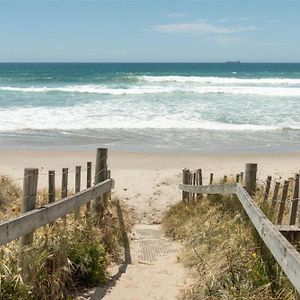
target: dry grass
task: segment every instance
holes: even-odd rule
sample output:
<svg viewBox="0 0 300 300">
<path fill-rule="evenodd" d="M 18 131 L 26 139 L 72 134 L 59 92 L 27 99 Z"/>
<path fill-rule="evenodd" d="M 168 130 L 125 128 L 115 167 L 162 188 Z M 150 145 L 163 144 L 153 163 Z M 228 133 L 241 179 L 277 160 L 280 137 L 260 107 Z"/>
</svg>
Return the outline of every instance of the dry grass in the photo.
<svg viewBox="0 0 300 300">
<path fill-rule="evenodd" d="M 117 262 L 120 258 L 120 251 L 123 245 L 123 237 L 119 224 L 116 207 L 110 202 L 101 222 L 95 220 L 93 215 L 85 216 L 82 208 L 80 218 L 75 220 L 72 214 L 68 215 L 66 223 L 62 220 L 58 220 L 52 225 L 45 226 L 35 231 L 34 242 L 30 247 L 23 249 L 23 255 L 26 259 L 29 272 L 25 273 L 18 267 L 18 242 L 14 241 L 5 246 L 0 247 L 0 299 L 49 299 L 53 300 L 66 299 L 72 299 L 71 295 L 75 293 L 78 288 L 93 286 L 107 281 L 108 277 L 107 267 L 113 262 Z M 20 207 L 21 189 L 11 181 L 10 177 L 0 176 L 0 203 L 1 219 L 8 219 L 20 214 Z M 38 192 L 37 207 L 47 202 L 47 190 L 42 190 Z M 124 209 L 126 229 L 130 230 L 133 220 L 128 216 L 128 211 Z M 61 191 L 57 191 L 58 198 Z"/>
<path fill-rule="evenodd" d="M 170 209 L 166 215 L 163 222 L 167 235 L 184 242 L 184 250 L 181 257 L 184 264 L 189 267 L 195 282 L 189 290 L 183 292 L 182 299 L 278 299 L 287 300 L 294 299 L 293 289 L 266 248 L 261 242 L 249 221 L 245 216 L 238 200 L 235 196 L 209 196 L 196 203 L 179 203 Z"/>
</svg>

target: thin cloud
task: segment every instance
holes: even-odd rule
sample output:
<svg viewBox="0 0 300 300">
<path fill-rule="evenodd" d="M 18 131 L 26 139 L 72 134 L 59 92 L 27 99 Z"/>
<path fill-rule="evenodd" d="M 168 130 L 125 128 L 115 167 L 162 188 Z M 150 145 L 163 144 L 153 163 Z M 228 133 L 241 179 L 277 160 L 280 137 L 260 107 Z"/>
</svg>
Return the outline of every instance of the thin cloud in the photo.
<svg viewBox="0 0 300 300">
<path fill-rule="evenodd" d="M 254 26 L 237 26 L 235 27 L 217 26 L 207 22 L 202 21 L 200 22 L 178 23 L 173 23 L 160 25 L 156 25 L 152 27 L 152 31 L 161 33 L 180 34 L 203 34 L 201 35 L 209 34 L 226 35 L 241 32 L 245 32 L 256 31 L 260 29 Z"/>
<path fill-rule="evenodd" d="M 166 13 L 166 17 L 173 18 L 179 18 L 189 16 L 189 15 L 188 13 L 180 12 L 176 12 L 167 14 Z"/>
<path fill-rule="evenodd" d="M 231 45 L 240 41 L 241 41 L 241 39 L 240 37 L 232 36 L 216 36 L 208 39 L 208 40 L 215 42 L 223 46 Z"/>
</svg>

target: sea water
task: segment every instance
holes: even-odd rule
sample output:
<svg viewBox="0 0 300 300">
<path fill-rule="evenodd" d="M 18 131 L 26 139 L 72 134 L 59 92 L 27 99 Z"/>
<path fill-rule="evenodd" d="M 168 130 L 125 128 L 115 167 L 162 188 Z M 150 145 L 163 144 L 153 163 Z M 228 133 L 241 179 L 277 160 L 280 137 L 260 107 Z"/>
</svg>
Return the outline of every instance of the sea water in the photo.
<svg viewBox="0 0 300 300">
<path fill-rule="evenodd" d="M 108 147 L 114 150 L 168 152 L 179 152 L 188 151 L 201 153 L 246 152 L 292 152 L 299 151 L 300 141 L 300 64 L 208 63 L 190 64 L 180 63 L 152 63 L 130 64 L 126 63 L 72 64 L 0 64 L 0 147 L 39 148 L 57 148 L 92 149 L 99 146 Z"/>
</svg>

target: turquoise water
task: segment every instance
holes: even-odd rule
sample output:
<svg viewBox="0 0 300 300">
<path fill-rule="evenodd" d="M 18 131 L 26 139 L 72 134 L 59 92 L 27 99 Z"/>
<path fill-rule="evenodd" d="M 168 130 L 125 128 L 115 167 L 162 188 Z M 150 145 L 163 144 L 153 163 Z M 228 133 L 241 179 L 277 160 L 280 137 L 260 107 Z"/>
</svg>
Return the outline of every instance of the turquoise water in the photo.
<svg viewBox="0 0 300 300">
<path fill-rule="evenodd" d="M 254 151 L 273 152 L 298 151 L 300 142 L 300 64 L 127 64 L 0 64 L 0 135 L 1 147 L 46 148 L 56 147 L 88 149 L 97 146 L 107 146 L 115 150 L 162 151 L 229 152 Z"/>
</svg>

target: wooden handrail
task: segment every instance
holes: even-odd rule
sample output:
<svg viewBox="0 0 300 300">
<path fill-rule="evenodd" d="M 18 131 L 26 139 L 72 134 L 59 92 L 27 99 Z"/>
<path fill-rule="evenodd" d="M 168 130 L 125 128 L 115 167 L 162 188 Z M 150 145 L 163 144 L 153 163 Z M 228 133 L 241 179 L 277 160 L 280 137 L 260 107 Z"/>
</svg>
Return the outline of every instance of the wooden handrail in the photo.
<svg viewBox="0 0 300 300">
<path fill-rule="evenodd" d="M 273 224 L 261 210 L 255 202 L 240 183 L 235 184 L 211 185 L 205 186 L 179 185 L 179 187 L 182 191 L 194 193 L 199 192 L 205 194 L 221 194 L 226 195 L 231 194 L 235 194 L 238 198 L 252 223 L 255 228 L 264 242 L 295 288 L 300 294 L 300 254 L 285 238 L 280 231 L 280 227 Z"/>
<path fill-rule="evenodd" d="M 0 246 L 5 244 L 33 231 L 36 229 L 53 222 L 59 218 L 63 217 L 67 214 L 72 212 L 79 207 L 100 196 L 114 188 L 114 179 L 108 179 L 104 181 L 71 196 L 62 199 L 56 202 L 51 203 L 30 211 L 10 220 L 5 221 L 0 223 Z"/>
</svg>

